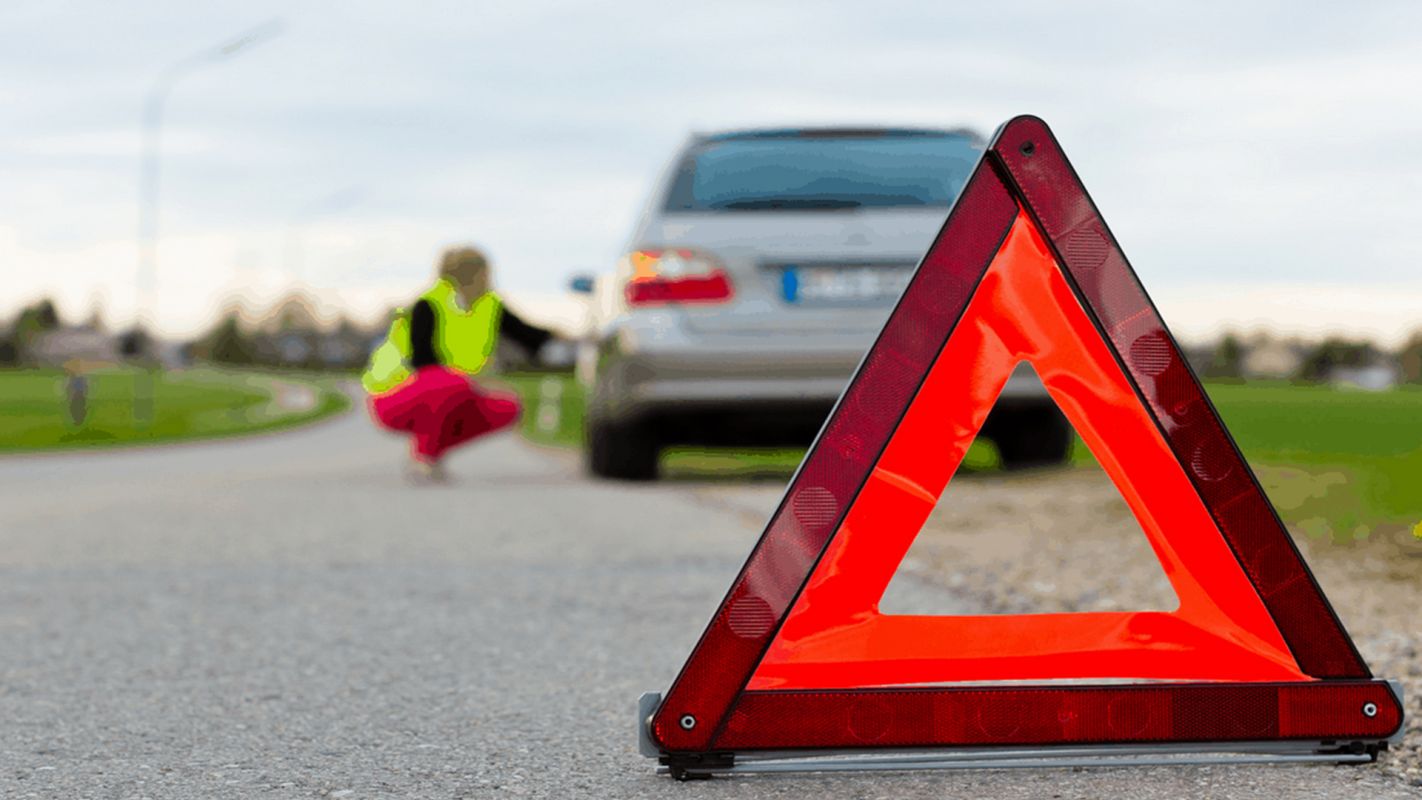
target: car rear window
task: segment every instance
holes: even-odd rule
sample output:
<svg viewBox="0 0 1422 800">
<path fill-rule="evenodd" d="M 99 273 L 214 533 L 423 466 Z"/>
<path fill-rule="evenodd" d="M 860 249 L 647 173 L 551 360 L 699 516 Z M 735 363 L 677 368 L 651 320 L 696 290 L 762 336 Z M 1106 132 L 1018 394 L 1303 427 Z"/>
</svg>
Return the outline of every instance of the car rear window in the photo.
<svg viewBox="0 0 1422 800">
<path fill-rule="evenodd" d="M 949 206 L 954 201 L 982 150 L 971 134 L 912 132 L 838 135 L 755 135 L 707 140 L 691 148 L 680 164 L 664 205 L 667 212 L 782 210 Z"/>
</svg>

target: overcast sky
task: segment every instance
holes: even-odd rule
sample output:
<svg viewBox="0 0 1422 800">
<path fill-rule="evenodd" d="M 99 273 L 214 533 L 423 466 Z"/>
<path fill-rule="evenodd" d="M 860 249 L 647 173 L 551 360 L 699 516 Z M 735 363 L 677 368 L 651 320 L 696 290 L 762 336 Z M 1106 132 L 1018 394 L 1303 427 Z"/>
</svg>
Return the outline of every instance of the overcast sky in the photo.
<svg viewBox="0 0 1422 800">
<path fill-rule="evenodd" d="M 99 302 L 113 323 L 131 315 L 135 301 L 138 127 L 142 99 L 164 67 L 276 16 L 285 24 L 280 37 L 182 79 L 171 95 L 164 138 L 158 322 L 174 334 L 203 326 L 227 296 L 267 298 L 298 279 L 318 288 L 329 303 L 366 315 L 408 299 L 428 278 L 436 252 L 450 242 L 474 241 L 492 252 L 499 286 L 518 304 L 552 313 L 572 272 L 607 269 L 618 256 L 650 184 L 689 131 L 745 125 L 824 123 L 968 124 L 986 133 L 1014 113 L 1037 113 L 1051 124 L 1170 324 L 1185 335 L 1203 336 L 1225 324 L 1267 323 L 1285 330 L 1351 329 L 1393 339 L 1422 322 L 1422 102 L 1422 4 L 940 2 L 772 3 L 664 3 L 247 2 L 226 4 L 70 2 L 5 3 L 0 22 L 0 316 L 47 294 L 75 319 Z"/>
</svg>

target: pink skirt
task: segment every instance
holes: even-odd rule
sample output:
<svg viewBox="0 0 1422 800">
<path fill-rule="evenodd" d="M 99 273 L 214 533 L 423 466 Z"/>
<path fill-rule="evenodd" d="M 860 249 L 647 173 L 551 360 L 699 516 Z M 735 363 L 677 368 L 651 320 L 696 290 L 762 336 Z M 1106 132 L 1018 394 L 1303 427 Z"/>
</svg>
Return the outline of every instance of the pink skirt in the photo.
<svg viewBox="0 0 1422 800">
<path fill-rule="evenodd" d="M 452 448 L 511 425 L 519 418 L 521 407 L 517 396 L 511 393 L 486 390 L 473 382 L 466 374 L 441 366 L 428 366 L 422 368 L 397 388 L 369 399 L 371 414 L 382 425 L 392 430 L 412 434 L 412 451 L 415 458 L 430 462 L 436 461 Z"/>
</svg>

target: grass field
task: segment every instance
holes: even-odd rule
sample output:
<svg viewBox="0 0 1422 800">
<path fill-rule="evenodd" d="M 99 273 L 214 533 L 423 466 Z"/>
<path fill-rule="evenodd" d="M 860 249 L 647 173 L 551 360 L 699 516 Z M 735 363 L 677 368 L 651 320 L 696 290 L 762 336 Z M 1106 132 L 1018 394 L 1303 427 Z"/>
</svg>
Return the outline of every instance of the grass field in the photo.
<svg viewBox="0 0 1422 800">
<path fill-rule="evenodd" d="M 1378 526 L 1417 525 L 1422 518 L 1422 387 L 1407 387 L 1385 392 L 1346 391 L 1319 386 L 1256 383 L 1206 386 L 1224 420 L 1284 518 L 1312 535 L 1329 535 L 1338 540 L 1366 537 Z"/>
<path fill-rule="evenodd" d="M 137 370 L 115 369 L 95 372 L 89 376 L 88 412 L 83 425 L 76 426 L 68 419 L 64 374 L 57 370 L 0 370 L 0 452 L 30 451 L 66 447 L 93 447 L 227 436 L 279 428 L 309 421 L 345 409 L 350 403 L 329 380 L 202 369 L 147 374 L 153 382 L 154 414 L 151 423 L 136 422 L 133 415 L 133 397 L 145 375 Z M 302 393 L 315 402 L 287 407 L 273 400 L 277 392 Z"/>
<path fill-rule="evenodd" d="M 1415 526 L 1422 520 L 1422 387 L 1408 387 L 1385 392 L 1365 392 L 1281 383 L 1209 384 L 1206 389 L 1284 519 L 1307 533 L 1343 541 L 1366 536 L 1378 527 Z M 582 441 L 582 392 L 570 376 L 501 376 L 525 401 L 524 434 L 542 444 L 577 447 Z M 783 480 L 789 477 L 803 456 L 803 449 L 713 450 L 673 448 L 663 457 L 666 478 L 703 480 L 762 478 Z M 555 402 L 557 424 L 538 426 L 539 393 L 546 380 L 562 384 Z M 989 442 L 975 442 L 965 462 L 965 469 L 988 470 L 998 468 L 997 454 Z M 1094 458 L 1078 439 L 1072 462 L 1081 468 L 1095 468 Z M 556 416 L 545 410 L 545 422 Z"/>
<path fill-rule="evenodd" d="M 529 440 L 539 444 L 580 448 L 583 440 L 583 416 L 584 400 L 582 388 L 570 375 L 559 373 L 542 374 L 528 373 L 524 374 L 504 374 L 493 376 L 492 383 L 504 385 L 519 395 L 524 407 L 520 423 L 522 435 Z"/>
</svg>

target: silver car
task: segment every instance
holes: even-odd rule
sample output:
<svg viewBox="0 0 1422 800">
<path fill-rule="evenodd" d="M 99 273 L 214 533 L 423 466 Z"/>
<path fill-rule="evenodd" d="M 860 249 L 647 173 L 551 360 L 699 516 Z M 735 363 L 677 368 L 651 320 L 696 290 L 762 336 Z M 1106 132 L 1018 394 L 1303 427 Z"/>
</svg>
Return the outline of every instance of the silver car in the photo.
<svg viewBox="0 0 1422 800">
<path fill-rule="evenodd" d="M 575 279 L 574 289 L 594 292 L 595 332 L 579 353 L 578 375 L 587 388 L 587 466 L 595 475 L 627 479 L 655 479 L 661 449 L 674 444 L 718 446 L 807 444 L 812 440 L 936 234 L 981 152 L 983 140 L 971 131 L 875 128 L 746 130 L 695 136 L 686 144 L 660 183 L 611 277 Z M 1014 374 L 984 430 L 1008 468 L 1055 462 L 1067 457 L 1072 432 L 1030 370 Z"/>
</svg>

